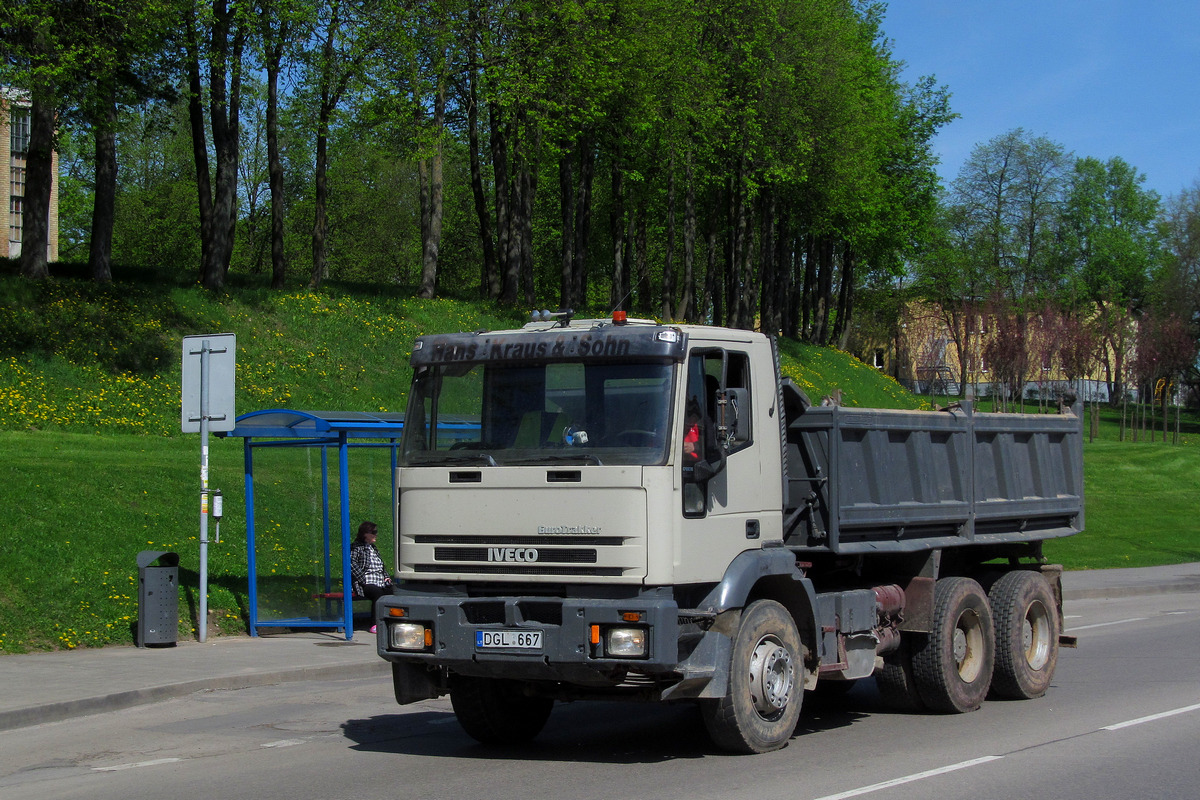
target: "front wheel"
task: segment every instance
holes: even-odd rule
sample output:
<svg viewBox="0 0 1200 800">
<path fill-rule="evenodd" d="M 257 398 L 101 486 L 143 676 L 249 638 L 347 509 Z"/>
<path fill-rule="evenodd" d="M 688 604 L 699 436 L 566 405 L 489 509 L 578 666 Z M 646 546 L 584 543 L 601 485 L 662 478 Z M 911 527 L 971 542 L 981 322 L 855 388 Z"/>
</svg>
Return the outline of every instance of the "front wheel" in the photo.
<svg viewBox="0 0 1200 800">
<path fill-rule="evenodd" d="M 992 691 L 996 696 L 1014 699 L 1030 699 L 1042 696 L 1048 689 L 1055 670 L 1058 656 L 1059 621 L 1055 599 L 1047 580 L 1039 573 L 1027 570 L 1008 572 L 992 586 L 989 597 L 995 620 L 996 660 Z"/>
<path fill-rule="evenodd" d="M 987 596 L 976 581 L 962 577 L 949 577 L 938 580 L 935 586 L 933 630 L 913 653 L 912 665 L 916 686 L 925 705 L 929 710 L 961 713 L 978 709 L 986 698 L 993 674 L 995 641 L 992 615 Z"/>
<path fill-rule="evenodd" d="M 468 735 L 484 744 L 515 743 L 531 740 L 541 732 L 549 717 L 553 704 L 553 699 L 527 695 L 523 693 L 519 684 L 508 680 L 454 675 L 450 687 L 451 703 L 457 719 Z"/>
<path fill-rule="evenodd" d="M 762 753 L 782 748 L 794 732 L 801 709 L 804 680 L 803 649 L 795 622 L 785 608 L 775 601 L 761 600 L 752 603 L 744 610 L 733 648 L 728 690 L 724 698 L 702 703 L 702 712 L 706 727 L 714 743 L 725 750 L 744 753 Z"/>
</svg>

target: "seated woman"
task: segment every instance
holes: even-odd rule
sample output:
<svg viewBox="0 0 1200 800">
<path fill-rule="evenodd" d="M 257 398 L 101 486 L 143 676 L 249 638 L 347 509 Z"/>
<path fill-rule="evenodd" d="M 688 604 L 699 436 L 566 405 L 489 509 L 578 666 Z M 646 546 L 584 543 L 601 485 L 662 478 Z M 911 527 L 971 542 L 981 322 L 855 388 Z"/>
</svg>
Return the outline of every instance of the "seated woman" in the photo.
<svg viewBox="0 0 1200 800">
<path fill-rule="evenodd" d="M 375 615 L 378 598 L 390 592 L 392 583 L 391 578 L 387 575 L 384 563 L 376 547 L 377 525 L 370 521 L 364 521 L 359 526 L 357 535 L 351 547 L 350 554 L 352 589 L 354 595 L 363 597 L 372 601 L 370 633 L 376 633 Z"/>
</svg>

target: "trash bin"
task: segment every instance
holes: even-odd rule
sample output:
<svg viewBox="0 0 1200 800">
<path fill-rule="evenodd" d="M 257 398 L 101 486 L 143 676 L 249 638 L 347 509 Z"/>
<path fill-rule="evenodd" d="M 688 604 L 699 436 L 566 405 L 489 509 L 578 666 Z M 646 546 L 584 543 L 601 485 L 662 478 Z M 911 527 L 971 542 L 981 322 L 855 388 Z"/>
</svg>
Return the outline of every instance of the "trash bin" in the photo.
<svg viewBox="0 0 1200 800">
<path fill-rule="evenodd" d="M 162 551 L 141 551 L 137 557 L 139 581 L 137 646 L 176 644 L 178 632 L 178 569 L 179 557 L 177 553 Z"/>
</svg>

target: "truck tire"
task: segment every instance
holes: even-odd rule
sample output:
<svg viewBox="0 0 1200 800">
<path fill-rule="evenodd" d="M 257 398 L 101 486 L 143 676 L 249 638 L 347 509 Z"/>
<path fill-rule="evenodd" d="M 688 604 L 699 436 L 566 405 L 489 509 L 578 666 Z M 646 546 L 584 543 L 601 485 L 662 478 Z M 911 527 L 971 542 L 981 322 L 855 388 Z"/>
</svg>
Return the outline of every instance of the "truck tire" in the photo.
<svg viewBox="0 0 1200 800">
<path fill-rule="evenodd" d="M 995 621 L 995 672 L 992 683 L 992 692 L 999 697 L 1014 699 L 1031 699 L 1044 695 L 1050 685 L 1057 664 L 1060 628 L 1056 602 L 1049 584 L 1040 573 L 1028 570 L 1008 572 L 991 587 L 989 597 Z"/>
<path fill-rule="evenodd" d="M 874 675 L 882 703 L 891 710 L 902 712 L 918 712 L 926 709 L 917 689 L 913 673 L 912 654 L 914 637 L 926 638 L 924 634 L 906 632 L 901 634 L 901 644 L 897 650 L 884 656 L 882 667 L 877 670 Z"/>
<path fill-rule="evenodd" d="M 724 750 L 743 753 L 764 753 L 784 747 L 794 732 L 801 710 L 804 680 L 804 652 L 795 622 L 785 608 L 775 601 L 759 600 L 750 604 L 743 612 L 733 647 L 727 695 L 721 699 L 702 702 L 701 708 L 706 727 L 714 743 Z"/>
<path fill-rule="evenodd" d="M 468 735 L 482 743 L 489 744 L 523 742 L 534 739 L 544 727 L 552 710 L 553 699 L 525 695 L 517 682 L 508 680 L 462 676 L 454 676 L 450 686 L 450 698 L 457 720 Z"/>
<path fill-rule="evenodd" d="M 935 588 L 932 631 L 923 642 L 913 642 L 913 674 L 918 692 L 925 706 L 932 711 L 964 713 L 978 709 L 986 698 L 992 678 L 995 653 L 995 640 L 993 620 L 987 597 L 977 581 L 962 577 L 947 577 L 937 581 Z"/>
</svg>

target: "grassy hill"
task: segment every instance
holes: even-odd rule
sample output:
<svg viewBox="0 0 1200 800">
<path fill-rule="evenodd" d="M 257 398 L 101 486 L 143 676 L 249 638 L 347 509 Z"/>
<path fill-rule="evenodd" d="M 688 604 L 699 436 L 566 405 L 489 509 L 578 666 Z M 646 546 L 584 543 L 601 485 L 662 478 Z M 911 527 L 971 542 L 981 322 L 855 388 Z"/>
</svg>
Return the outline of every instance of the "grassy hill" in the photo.
<svg viewBox="0 0 1200 800">
<path fill-rule="evenodd" d="M 518 326 L 526 315 L 490 304 L 450 299 L 417 301 L 404 292 L 330 285 L 319 292 L 236 289 L 217 297 L 195 287 L 124 282 L 105 287 L 75 279 L 35 284 L 0 273 L 0 476 L 5 510 L 0 526 L 0 653 L 129 643 L 137 618 L 137 552 L 166 549 L 180 553 L 181 636 L 194 635 L 197 615 L 199 436 L 180 434 L 180 363 L 182 335 L 231 332 L 237 334 L 237 413 L 271 408 L 403 411 L 412 342 L 420 333 Z M 1051 545 L 1051 557 L 1075 568 L 1200 560 L 1200 547 L 1189 529 L 1200 472 L 1196 434 L 1180 449 L 1118 442 L 1106 423 L 1103 440 L 1087 448 L 1088 534 Z M 209 547 L 209 604 L 214 632 L 245 632 L 247 574 L 241 442 L 215 439 L 209 456 L 213 486 L 224 489 L 226 514 L 219 543 Z M 783 370 L 815 400 L 840 389 L 843 404 L 869 407 L 917 408 L 922 403 L 893 381 L 842 352 L 783 341 Z M 312 549 L 275 546 L 260 562 L 259 575 L 309 575 L 314 570 Z M 281 498 L 310 502 L 312 463 L 297 463 L 293 478 L 275 488 Z M 385 488 L 389 479 L 386 468 L 371 471 L 366 480 Z M 369 512 L 386 521 L 387 507 Z"/>
</svg>

